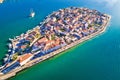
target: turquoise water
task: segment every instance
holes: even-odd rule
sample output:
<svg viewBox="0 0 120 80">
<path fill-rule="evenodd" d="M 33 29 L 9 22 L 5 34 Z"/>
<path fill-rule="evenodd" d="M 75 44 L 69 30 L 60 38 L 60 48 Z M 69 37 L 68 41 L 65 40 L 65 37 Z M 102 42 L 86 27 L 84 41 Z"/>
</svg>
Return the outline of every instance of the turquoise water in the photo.
<svg viewBox="0 0 120 80">
<path fill-rule="evenodd" d="M 110 25 L 107 29 L 106 32 L 97 37 L 87 41 L 75 47 L 56 56 L 50 59 L 38 64 L 19 73 L 14 77 L 13 77 L 9 80 L 120 80 L 120 25 L 119 20 L 120 22 L 120 11 L 119 9 L 120 1 L 116 0 L 111 0 L 109 3 L 109 0 L 100 0 L 102 1 L 94 0 L 50 0 L 5 0 L 4 4 L 0 4 L 0 60 L 4 57 L 7 50 L 6 46 L 8 38 L 14 38 L 14 36 L 17 36 L 24 32 L 25 32 L 29 29 L 31 29 L 37 25 L 40 22 L 49 14 L 61 8 L 65 8 L 70 6 L 83 7 L 87 7 L 92 9 L 96 9 L 102 12 L 112 15 L 112 19 Z M 33 8 L 37 15 L 33 18 L 28 18 L 29 13 L 31 8 Z M 0 63 L 2 62 L 1 60 Z"/>
</svg>

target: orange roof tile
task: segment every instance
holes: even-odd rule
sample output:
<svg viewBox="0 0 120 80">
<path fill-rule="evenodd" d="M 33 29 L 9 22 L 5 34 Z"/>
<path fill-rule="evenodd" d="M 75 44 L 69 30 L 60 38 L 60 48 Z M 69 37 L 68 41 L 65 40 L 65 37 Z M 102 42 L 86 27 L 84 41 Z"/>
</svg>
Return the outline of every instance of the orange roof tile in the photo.
<svg viewBox="0 0 120 80">
<path fill-rule="evenodd" d="M 47 38 L 43 38 L 37 41 L 39 42 L 39 43 L 48 41 L 48 39 Z"/>
<path fill-rule="evenodd" d="M 20 63 L 24 61 L 33 55 L 31 54 L 25 54 L 19 58 L 19 61 Z"/>
<path fill-rule="evenodd" d="M 21 48 L 24 49 L 25 49 L 27 45 L 22 45 Z"/>
<path fill-rule="evenodd" d="M 55 42 L 52 40 L 50 40 L 45 43 L 47 44 Z"/>
</svg>

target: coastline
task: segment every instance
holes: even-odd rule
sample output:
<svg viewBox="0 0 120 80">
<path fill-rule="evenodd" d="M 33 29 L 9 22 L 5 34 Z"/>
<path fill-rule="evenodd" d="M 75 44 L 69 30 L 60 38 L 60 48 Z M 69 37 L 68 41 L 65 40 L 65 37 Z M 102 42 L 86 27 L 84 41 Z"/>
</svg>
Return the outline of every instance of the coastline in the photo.
<svg viewBox="0 0 120 80">
<path fill-rule="evenodd" d="M 81 43 L 94 37 L 104 32 L 105 32 L 106 29 L 108 25 L 111 18 L 111 16 L 107 15 L 108 19 L 109 18 L 106 23 L 101 26 L 103 26 L 102 29 L 101 29 L 98 31 L 90 35 L 83 38 L 68 45 L 55 51 L 51 53 L 41 57 L 29 62 L 23 66 L 14 70 L 13 70 L 10 72 L 4 75 L 2 75 L 0 76 L 0 80 L 4 80 L 16 75 L 16 73 L 17 73 L 22 70 L 32 66 L 35 64 L 38 64 L 34 62 L 38 61 L 38 63 L 45 60 L 58 54 L 61 52 L 62 52 L 77 45 Z"/>
</svg>

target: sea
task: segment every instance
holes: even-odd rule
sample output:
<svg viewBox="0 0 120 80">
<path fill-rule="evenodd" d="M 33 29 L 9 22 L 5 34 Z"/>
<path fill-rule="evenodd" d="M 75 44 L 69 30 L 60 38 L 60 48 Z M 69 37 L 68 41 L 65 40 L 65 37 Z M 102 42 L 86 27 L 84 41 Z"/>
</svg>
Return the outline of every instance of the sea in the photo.
<svg viewBox="0 0 120 80">
<path fill-rule="evenodd" d="M 0 64 L 2 64 L 2 60 L 7 52 L 8 48 L 7 49 L 8 39 L 10 38 L 14 38 L 14 37 L 26 32 L 28 30 L 33 28 L 39 24 L 40 22 L 44 21 L 45 17 L 50 14 L 54 11 L 65 8 L 73 6 L 78 7 L 86 7 L 91 9 L 95 9 L 103 13 L 105 13 L 111 15 L 112 17 L 111 21 L 106 31 L 98 36 L 95 37 L 76 46 L 60 54 L 33 66 L 20 72 L 15 76 L 7 80 L 120 80 L 120 7 L 119 9 L 120 1 L 118 0 L 4 0 L 4 1 L 0 6 Z M 34 10 L 36 14 L 34 18 L 29 18 L 30 10 L 32 9 Z"/>
</svg>

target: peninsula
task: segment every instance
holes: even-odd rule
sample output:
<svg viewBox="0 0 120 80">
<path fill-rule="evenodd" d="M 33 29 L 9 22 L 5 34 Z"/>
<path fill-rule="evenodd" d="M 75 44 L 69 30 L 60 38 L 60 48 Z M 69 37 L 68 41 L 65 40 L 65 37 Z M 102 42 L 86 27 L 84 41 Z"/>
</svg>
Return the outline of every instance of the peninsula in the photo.
<svg viewBox="0 0 120 80">
<path fill-rule="evenodd" d="M 32 30 L 28 30 L 27 32 L 15 37 L 14 39 L 8 39 L 10 40 L 8 53 L 7 53 L 5 58 L 3 59 L 4 63 L 0 68 L 0 80 L 4 80 L 16 75 L 16 73 L 24 69 L 34 65 L 40 62 L 56 55 L 68 49 L 94 37 L 104 32 L 106 29 L 110 21 L 111 17 L 111 16 L 108 15 L 100 12 L 96 10 L 93 10 L 86 8 L 68 7 L 70 8 L 60 9 L 58 11 L 54 12 L 46 17 L 46 19 L 34 28 Z"/>
</svg>

